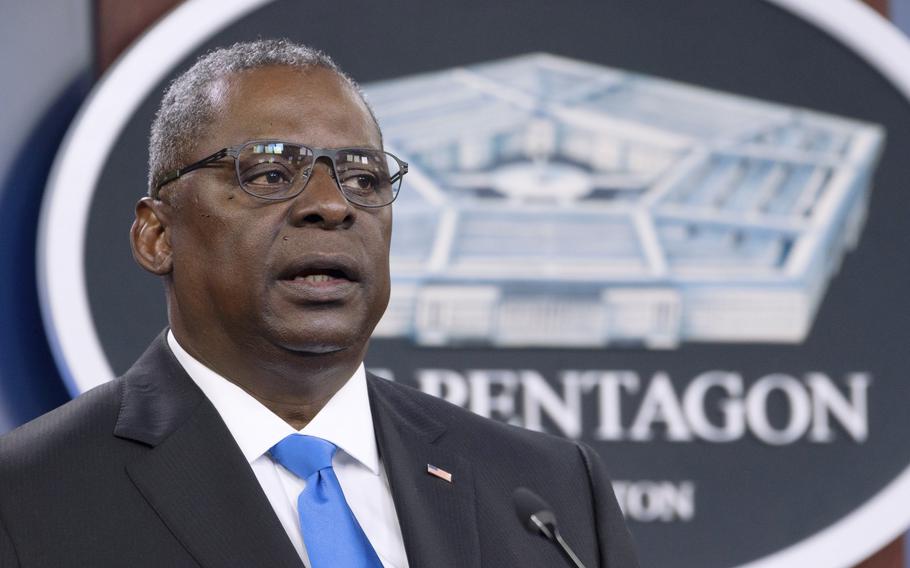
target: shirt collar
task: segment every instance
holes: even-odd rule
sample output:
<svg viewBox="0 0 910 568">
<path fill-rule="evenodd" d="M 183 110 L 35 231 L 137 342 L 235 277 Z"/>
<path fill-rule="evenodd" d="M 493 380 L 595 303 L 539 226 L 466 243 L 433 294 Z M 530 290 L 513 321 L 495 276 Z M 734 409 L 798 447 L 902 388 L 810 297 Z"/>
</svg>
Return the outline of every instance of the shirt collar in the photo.
<svg viewBox="0 0 910 568">
<path fill-rule="evenodd" d="M 249 463 L 253 463 L 278 442 L 295 431 L 290 425 L 241 388 L 207 367 L 184 350 L 177 341 L 172 331 L 168 330 L 167 337 L 168 345 L 180 364 L 217 410 Z M 332 443 L 377 475 L 379 474 L 379 461 L 368 394 L 364 367 L 362 363 L 353 375 L 299 433 L 321 438 Z"/>
</svg>

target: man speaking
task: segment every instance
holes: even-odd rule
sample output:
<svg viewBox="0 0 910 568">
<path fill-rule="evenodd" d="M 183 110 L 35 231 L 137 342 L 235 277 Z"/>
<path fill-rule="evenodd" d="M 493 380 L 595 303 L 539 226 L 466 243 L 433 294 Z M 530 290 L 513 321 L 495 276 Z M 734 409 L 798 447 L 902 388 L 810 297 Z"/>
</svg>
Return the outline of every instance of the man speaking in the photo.
<svg viewBox="0 0 910 568">
<path fill-rule="evenodd" d="M 369 339 L 388 302 L 392 206 L 408 166 L 403 160 L 384 151 L 380 129 L 356 85 L 324 54 L 286 41 L 257 41 L 210 52 L 169 86 L 151 128 L 149 195 L 138 202 L 130 237 L 135 261 L 164 281 L 170 325 L 125 374 L 0 439 L 0 567 L 115 566 L 296 567 L 551 567 L 564 565 L 558 546 L 528 531 L 513 504 L 514 489 L 525 486 L 549 503 L 563 537 L 586 567 L 624 568 L 637 565 L 631 540 L 598 456 L 584 445 L 492 422 L 409 388 L 367 374 L 362 366 Z"/>
</svg>

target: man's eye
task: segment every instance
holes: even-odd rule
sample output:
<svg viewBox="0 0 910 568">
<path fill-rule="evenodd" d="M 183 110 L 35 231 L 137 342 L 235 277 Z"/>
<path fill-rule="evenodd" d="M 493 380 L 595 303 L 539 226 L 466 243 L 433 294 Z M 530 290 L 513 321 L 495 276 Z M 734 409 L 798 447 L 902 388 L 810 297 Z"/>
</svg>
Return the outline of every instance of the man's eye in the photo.
<svg viewBox="0 0 910 568">
<path fill-rule="evenodd" d="M 346 189 L 360 193 L 368 193 L 375 190 L 377 181 L 374 175 L 368 174 L 358 174 L 345 177 L 342 184 Z"/>
<path fill-rule="evenodd" d="M 287 173 L 280 169 L 271 169 L 263 171 L 262 170 L 249 172 L 243 177 L 246 184 L 263 186 L 272 185 L 285 185 L 289 183 L 291 179 Z"/>
</svg>

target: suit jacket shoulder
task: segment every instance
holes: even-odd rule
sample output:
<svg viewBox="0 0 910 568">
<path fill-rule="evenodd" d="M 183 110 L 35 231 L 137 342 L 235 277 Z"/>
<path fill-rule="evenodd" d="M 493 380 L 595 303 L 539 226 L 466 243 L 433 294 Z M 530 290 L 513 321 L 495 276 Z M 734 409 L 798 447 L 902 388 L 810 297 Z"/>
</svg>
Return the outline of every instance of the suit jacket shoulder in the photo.
<svg viewBox="0 0 910 568">
<path fill-rule="evenodd" d="M 477 543 L 480 559 L 466 555 L 452 565 L 531 566 L 559 566 L 564 562 L 550 544 L 526 531 L 515 513 L 512 494 L 517 487 L 527 487 L 544 498 L 556 513 L 562 532 L 587 566 L 622 568 L 637 566 L 637 556 L 602 462 L 596 452 L 577 442 L 493 421 L 412 388 L 371 376 L 369 384 L 374 416 L 384 464 L 389 468 L 390 481 L 404 532 L 411 519 L 419 519 L 424 539 L 435 522 L 434 512 L 446 507 L 452 516 L 444 520 L 448 526 L 461 521 L 462 540 Z M 452 482 L 447 486 L 426 473 L 429 464 L 452 473 Z M 422 498 L 446 501 L 431 508 L 412 503 L 405 493 L 418 491 Z M 431 565 L 438 560 L 425 550 L 409 551 L 409 557 L 427 561 L 417 565 Z M 392 472 L 415 472 L 397 480 Z M 476 528 L 479 538 L 463 527 Z"/>
<path fill-rule="evenodd" d="M 427 394 L 410 386 L 375 378 L 378 383 L 387 387 L 399 412 L 424 412 L 431 420 L 426 427 L 431 431 L 441 426 L 445 432 L 446 443 L 476 457 L 479 462 L 481 457 L 496 459 L 504 457 L 509 458 L 520 453 L 527 459 L 537 459 L 558 462 L 569 460 L 582 465 L 579 446 L 577 442 L 543 432 L 539 432 L 489 419 L 439 398 Z"/>
<path fill-rule="evenodd" d="M 11 567 L 31 564 L 29 546 L 18 538 L 26 524 L 29 531 L 53 530 L 56 520 L 53 516 L 56 510 L 46 511 L 40 505 L 45 502 L 64 504 L 72 501 L 67 494 L 69 487 L 65 477 L 69 471 L 84 473 L 86 465 L 85 449 L 101 449 L 94 446 L 97 440 L 110 437 L 119 406 L 120 385 L 112 382 L 102 385 L 80 397 L 0 437 L 0 566 Z M 35 526 L 27 521 L 29 517 L 41 519 L 43 526 Z M 105 488 L 97 486 L 92 491 L 90 482 L 88 494 L 100 494 Z M 42 555 L 41 561 L 51 561 L 50 555 Z"/>
<path fill-rule="evenodd" d="M 61 566 L 209 567 L 266 565 L 298 568 L 302 565 L 246 461 L 219 415 L 169 352 L 163 333 L 124 376 L 93 389 L 72 401 L 0 438 L 0 565 L 30 567 Z"/>
<path fill-rule="evenodd" d="M 85 441 L 90 440 L 94 443 L 100 433 L 111 434 L 120 406 L 122 382 L 118 379 L 101 385 L 0 437 L 0 478 L 7 480 L 26 468 L 40 467 L 48 460 L 56 460 L 71 453 L 79 454 Z"/>
</svg>

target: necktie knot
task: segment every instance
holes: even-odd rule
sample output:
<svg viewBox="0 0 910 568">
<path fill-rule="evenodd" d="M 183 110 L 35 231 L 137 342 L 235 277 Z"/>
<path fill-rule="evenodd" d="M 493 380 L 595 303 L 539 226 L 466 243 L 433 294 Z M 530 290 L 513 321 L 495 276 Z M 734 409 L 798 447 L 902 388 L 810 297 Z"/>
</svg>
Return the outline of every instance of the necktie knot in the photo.
<svg viewBox="0 0 910 568">
<path fill-rule="evenodd" d="M 323 439 L 299 434 L 292 434 L 279 441 L 269 452 L 276 461 L 300 478 L 306 479 L 320 470 L 332 467 L 332 459 L 337 449 L 335 445 Z"/>
</svg>

